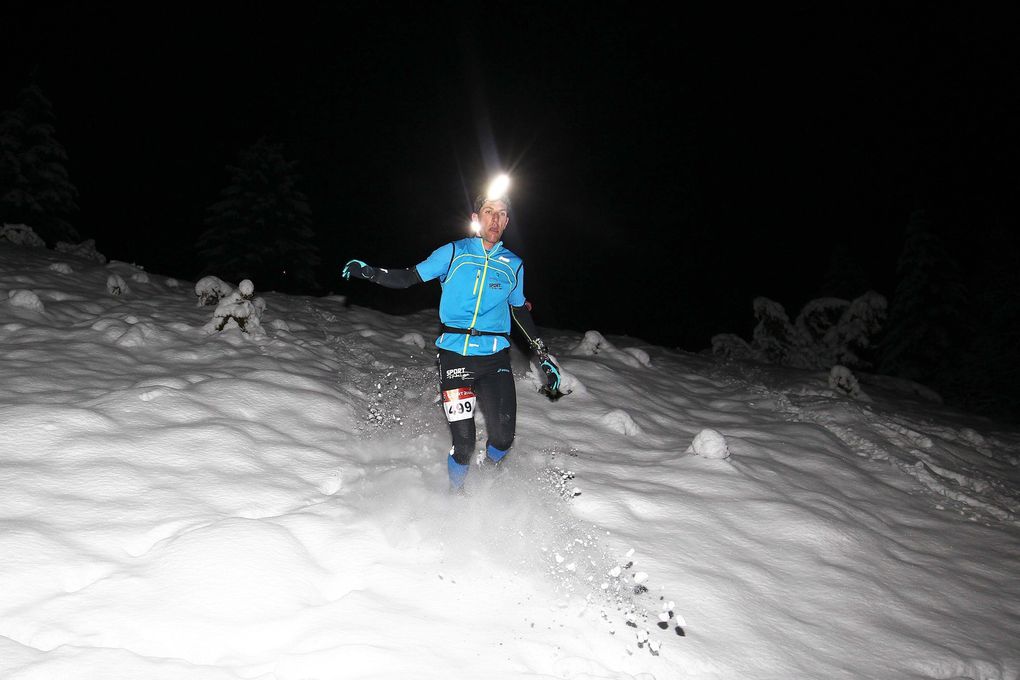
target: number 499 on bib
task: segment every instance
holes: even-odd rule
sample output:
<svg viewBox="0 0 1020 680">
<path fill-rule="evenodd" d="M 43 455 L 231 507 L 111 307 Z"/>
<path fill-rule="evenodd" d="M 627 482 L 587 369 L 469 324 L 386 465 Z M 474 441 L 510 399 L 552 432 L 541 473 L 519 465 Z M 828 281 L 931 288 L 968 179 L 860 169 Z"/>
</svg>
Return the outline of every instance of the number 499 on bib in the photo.
<svg viewBox="0 0 1020 680">
<path fill-rule="evenodd" d="M 448 421 L 452 422 L 465 419 L 472 418 L 474 413 L 476 402 L 476 396 L 470 387 L 461 387 L 443 391 L 443 403 L 446 416 Z"/>
</svg>

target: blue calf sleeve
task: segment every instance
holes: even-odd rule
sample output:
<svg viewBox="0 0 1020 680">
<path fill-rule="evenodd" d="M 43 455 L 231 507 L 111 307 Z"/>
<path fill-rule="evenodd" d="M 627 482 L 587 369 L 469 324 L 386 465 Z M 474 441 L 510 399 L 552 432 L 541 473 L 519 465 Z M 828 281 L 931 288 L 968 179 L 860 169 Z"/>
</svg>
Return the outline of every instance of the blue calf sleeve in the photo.
<svg viewBox="0 0 1020 680">
<path fill-rule="evenodd" d="M 462 488 L 470 466 L 461 464 L 457 462 L 451 454 L 448 458 L 448 472 L 450 481 L 451 489 L 457 490 Z"/>
</svg>

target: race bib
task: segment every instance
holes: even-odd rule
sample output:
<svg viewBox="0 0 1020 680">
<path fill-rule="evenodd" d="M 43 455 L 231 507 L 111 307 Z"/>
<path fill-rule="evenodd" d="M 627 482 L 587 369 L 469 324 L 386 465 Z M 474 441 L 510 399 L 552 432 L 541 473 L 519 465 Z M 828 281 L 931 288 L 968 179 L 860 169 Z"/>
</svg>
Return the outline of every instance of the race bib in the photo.
<svg viewBox="0 0 1020 680">
<path fill-rule="evenodd" d="M 451 422 L 472 418 L 474 413 L 476 401 L 476 396 L 470 387 L 461 387 L 443 391 L 443 403 L 448 421 Z"/>
</svg>

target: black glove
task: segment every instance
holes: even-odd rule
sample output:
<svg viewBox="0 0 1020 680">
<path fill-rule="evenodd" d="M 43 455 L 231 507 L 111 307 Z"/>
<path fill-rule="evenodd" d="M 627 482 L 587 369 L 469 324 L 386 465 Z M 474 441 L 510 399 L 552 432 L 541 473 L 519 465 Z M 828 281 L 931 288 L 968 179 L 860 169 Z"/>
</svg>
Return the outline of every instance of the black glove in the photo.
<svg viewBox="0 0 1020 680">
<path fill-rule="evenodd" d="M 343 280 L 348 280 L 352 277 L 370 281 L 373 281 L 378 272 L 375 268 L 359 260 L 350 260 L 345 265 L 341 273 Z"/>
</svg>

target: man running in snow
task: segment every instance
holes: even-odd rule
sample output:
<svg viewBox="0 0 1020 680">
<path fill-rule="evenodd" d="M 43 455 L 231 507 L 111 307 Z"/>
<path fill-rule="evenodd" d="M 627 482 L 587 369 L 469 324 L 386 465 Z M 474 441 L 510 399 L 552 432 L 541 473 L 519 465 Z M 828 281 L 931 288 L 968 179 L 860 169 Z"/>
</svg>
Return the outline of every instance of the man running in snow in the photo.
<svg viewBox="0 0 1020 680">
<path fill-rule="evenodd" d="M 342 275 L 345 280 L 351 277 L 367 280 L 389 288 L 405 288 L 438 278 L 442 286 L 440 309 L 441 333 L 434 344 L 439 350 L 440 385 L 445 413 L 451 429 L 453 447 L 447 460 L 451 488 L 458 491 L 463 487 L 476 440 L 475 414 L 476 404 L 481 409 L 488 429 L 487 457 L 494 465 L 503 461 L 514 439 L 516 419 L 516 392 L 509 353 L 511 320 L 516 323 L 537 355 L 548 380 L 543 392 L 552 399 L 560 397 L 560 373 L 538 333 L 524 295 L 524 267 L 522 259 L 504 247 L 501 238 L 510 218 L 510 200 L 505 196 L 492 199 L 481 196 L 475 202 L 472 223 L 480 226 L 479 237 L 463 239 L 441 246 L 422 262 L 409 269 L 387 270 L 353 259 L 345 265 Z"/>
</svg>

